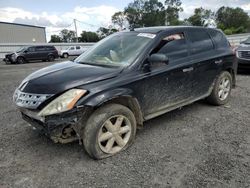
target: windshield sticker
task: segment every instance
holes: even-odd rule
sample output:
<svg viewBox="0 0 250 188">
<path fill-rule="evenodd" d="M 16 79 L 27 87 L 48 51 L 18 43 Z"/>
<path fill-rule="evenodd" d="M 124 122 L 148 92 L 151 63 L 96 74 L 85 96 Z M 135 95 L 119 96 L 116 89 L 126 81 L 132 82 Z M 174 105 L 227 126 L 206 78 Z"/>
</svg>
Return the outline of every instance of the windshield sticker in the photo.
<svg viewBox="0 0 250 188">
<path fill-rule="evenodd" d="M 140 33 L 136 36 L 139 36 L 153 39 L 153 37 L 154 39 L 156 35 L 155 34 L 147 33 Z"/>
</svg>

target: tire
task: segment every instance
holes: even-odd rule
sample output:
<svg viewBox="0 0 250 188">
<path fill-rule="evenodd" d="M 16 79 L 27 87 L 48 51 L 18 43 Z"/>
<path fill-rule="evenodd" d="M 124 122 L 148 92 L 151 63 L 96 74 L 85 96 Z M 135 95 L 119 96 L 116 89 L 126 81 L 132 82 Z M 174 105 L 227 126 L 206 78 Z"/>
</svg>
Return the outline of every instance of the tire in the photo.
<svg viewBox="0 0 250 188">
<path fill-rule="evenodd" d="M 215 82 L 214 87 L 210 95 L 207 99 L 210 104 L 217 105 L 217 106 L 226 104 L 229 101 L 232 87 L 232 76 L 229 72 L 225 71 L 218 76 L 218 77 Z"/>
<path fill-rule="evenodd" d="M 48 61 L 51 62 L 52 62 L 56 59 L 55 58 L 53 55 L 49 55 L 48 57 Z"/>
<path fill-rule="evenodd" d="M 63 58 L 68 58 L 70 56 L 66 53 L 64 53 L 63 56 Z"/>
<path fill-rule="evenodd" d="M 82 136 L 83 142 L 85 149 L 90 156 L 95 159 L 101 159 L 109 157 L 114 155 L 119 152 L 124 150 L 131 145 L 135 138 L 136 132 L 136 120 L 132 111 L 126 107 L 118 104 L 108 104 L 98 109 L 92 114 L 88 120 L 83 132 Z"/>
<path fill-rule="evenodd" d="M 25 61 L 24 57 L 18 57 L 17 59 L 17 63 L 20 64 L 24 64 L 25 62 Z"/>
</svg>

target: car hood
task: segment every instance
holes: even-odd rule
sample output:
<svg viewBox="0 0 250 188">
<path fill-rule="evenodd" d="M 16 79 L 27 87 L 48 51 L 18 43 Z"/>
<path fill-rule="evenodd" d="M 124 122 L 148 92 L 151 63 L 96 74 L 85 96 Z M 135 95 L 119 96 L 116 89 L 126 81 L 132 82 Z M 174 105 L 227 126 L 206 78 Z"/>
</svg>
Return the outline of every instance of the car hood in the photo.
<svg viewBox="0 0 250 188">
<path fill-rule="evenodd" d="M 236 49 L 239 50 L 250 50 L 250 44 L 240 44 L 238 48 Z"/>
<path fill-rule="evenodd" d="M 104 67 L 84 64 L 74 63 L 76 62 L 66 61 L 68 62 L 58 63 L 53 65 L 39 70 L 26 77 L 20 85 L 19 88 L 22 92 L 28 93 L 43 94 L 56 94 L 75 87 L 99 81 L 106 79 L 112 78 L 118 75 L 121 71 L 121 69 L 117 68 Z"/>
</svg>

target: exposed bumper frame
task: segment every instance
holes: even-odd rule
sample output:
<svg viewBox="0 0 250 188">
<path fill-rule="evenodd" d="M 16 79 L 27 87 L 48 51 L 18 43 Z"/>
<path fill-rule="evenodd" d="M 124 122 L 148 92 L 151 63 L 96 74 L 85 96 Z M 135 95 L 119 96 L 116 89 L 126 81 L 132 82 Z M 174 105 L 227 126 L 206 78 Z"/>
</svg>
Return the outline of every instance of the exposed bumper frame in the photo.
<svg viewBox="0 0 250 188">
<path fill-rule="evenodd" d="M 49 116 L 47 116 L 43 119 L 39 119 L 32 117 L 26 113 L 21 110 L 22 118 L 27 122 L 36 130 L 44 134 L 55 142 L 64 143 L 68 143 L 73 141 L 78 140 L 81 142 L 81 137 L 83 129 L 84 128 L 88 118 L 92 111 L 92 107 L 85 107 L 85 106 L 80 108 L 76 108 L 67 112 Z M 62 138 L 62 132 L 64 128 L 69 127 L 73 129 L 76 134 L 74 136 L 67 138 Z"/>
</svg>

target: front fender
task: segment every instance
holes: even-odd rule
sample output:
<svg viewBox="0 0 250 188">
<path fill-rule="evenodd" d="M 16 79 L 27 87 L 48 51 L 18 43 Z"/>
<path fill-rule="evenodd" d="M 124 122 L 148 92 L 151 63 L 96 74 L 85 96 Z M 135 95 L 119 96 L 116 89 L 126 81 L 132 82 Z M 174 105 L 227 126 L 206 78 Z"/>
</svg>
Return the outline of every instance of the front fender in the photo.
<svg viewBox="0 0 250 188">
<path fill-rule="evenodd" d="M 138 125 L 143 125 L 143 120 L 144 122 L 143 116 L 140 105 L 138 101 L 133 95 L 133 94 L 132 90 L 125 88 L 117 88 L 117 89 L 106 91 L 101 92 L 88 97 L 88 99 L 82 100 L 79 101 L 77 105 L 82 106 L 87 106 L 93 108 L 91 109 L 96 109 L 106 103 L 115 103 L 123 105 L 128 107 L 134 114 L 137 121 Z"/>
<path fill-rule="evenodd" d="M 133 93 L 132 90 L 125 88 L 117 88 L 117 89 L 105 91 L 100 92 L 96 94 L 94 94 L 90 96 L 85 100 L 81 100 L 79 101 L 79 105 L 83 104 L 87 106 L 97 107 L 110 100 L 119 97 L 133 97 L 132 94 Z"/>
</svg>

